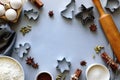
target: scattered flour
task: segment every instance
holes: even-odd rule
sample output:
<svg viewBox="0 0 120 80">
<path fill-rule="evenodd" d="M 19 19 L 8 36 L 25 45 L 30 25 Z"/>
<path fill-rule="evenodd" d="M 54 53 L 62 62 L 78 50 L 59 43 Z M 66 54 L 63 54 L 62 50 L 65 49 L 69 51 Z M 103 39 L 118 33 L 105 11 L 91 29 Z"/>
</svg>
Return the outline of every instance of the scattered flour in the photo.
<svg viewBox="0 0 120 80">
<path fill-rule="evenodd" d="M 14 60 L 7 57 L 0 57 L 0 80 L 24 80 L 24 73 L 20 65 L 15 61 Z"/>
</svg>

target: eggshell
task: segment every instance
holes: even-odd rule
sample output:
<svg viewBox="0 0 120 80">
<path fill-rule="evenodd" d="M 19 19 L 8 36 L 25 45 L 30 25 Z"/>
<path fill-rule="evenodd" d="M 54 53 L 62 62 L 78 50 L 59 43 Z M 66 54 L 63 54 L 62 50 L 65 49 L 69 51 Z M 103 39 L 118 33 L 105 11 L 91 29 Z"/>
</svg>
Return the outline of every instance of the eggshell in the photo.
<svg viewBox="0 0 120 80">
<path fill-rule="evenodd" d="M 5 10 L 4 6 L 0 4 L 0 16 L 3 16 L 5 14 Z"/>
<path fill-rule="evenodd" d="M 10 0 L 10 4 L 13 9 L 19 9 L 22 5 L 22 1 L 20 0 Z"/>
<path fill-rule="evenodd" d="M 4 4 L 9 3 L 9 0 L 0 0 L 1 3 Z"/>
<path fill-rule="evenodd" d="M 17 12 L 13 9 L 8 9 L 5 13 L 6 18 L 11 21 L 15 20 L 17 17 Z"/>
</svg>

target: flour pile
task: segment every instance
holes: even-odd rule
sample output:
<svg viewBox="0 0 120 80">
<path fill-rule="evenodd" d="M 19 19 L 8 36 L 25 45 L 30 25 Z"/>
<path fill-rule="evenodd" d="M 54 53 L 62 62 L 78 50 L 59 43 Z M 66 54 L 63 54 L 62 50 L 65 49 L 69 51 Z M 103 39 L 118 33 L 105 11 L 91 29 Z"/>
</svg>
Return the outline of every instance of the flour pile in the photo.
<svg viewBox="0 0 120 80">
<path fill-rule="evenodd" d="M 24 80 L 24 73 L 20 65 L 13 60 L 6 57 L 0 57 L 0 80 Z"/>
</svg>

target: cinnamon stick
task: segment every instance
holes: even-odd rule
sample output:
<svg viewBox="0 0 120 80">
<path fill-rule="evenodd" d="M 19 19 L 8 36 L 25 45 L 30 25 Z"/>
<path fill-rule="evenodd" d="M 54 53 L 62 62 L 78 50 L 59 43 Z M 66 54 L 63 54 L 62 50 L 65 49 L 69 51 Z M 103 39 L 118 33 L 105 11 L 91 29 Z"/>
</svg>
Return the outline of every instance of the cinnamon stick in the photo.
<svg viewBox="0 0 120 80">
<path fill-rule="evenodd" d="M 35 5 L 35 6 L 39 8 L 43 7 L 44 4 L 43 4 L 41 0 L 31 0 L 29 1 Z"/>
<path fill-rule="evenodd" d="M 82 70 L 78 69 L 76 69 L 75 73 L 71 76 L 71 80 L 78 80 L 82 72 Z"/>
<path fill-rule="evenodd" d="M 101 55 L 101 56 L 105 63 L 111 67 L 113 71 L 114 70 L 118 70 L 118 66 L 119 67 L 117 63 L 113 61 L 113 59 L 105 52 L 104 51 Z"/>
</svg>

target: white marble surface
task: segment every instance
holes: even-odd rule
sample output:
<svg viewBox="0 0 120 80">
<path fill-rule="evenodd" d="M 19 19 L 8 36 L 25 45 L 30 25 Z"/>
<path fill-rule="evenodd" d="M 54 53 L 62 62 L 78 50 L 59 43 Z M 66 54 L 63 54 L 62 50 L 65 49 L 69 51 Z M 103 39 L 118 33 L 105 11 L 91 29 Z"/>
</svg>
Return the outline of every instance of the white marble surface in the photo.
<svg viewBox="0 0 120 80">
<path fill-rule="evenodd" d="M 80 21 L 75 18 L 74 17 L 72 21 L 65 20 L 60 14 L 61 10 L 65 9 L 65 6 L 71 1 L 69 0 L 42 0 L 42 1 L 44 4 L 43 8 L 39 10 L 40 14 L 40 16 L 38 20 L 34 22 L 35 21 L 30 21 L 24 17 L 23 11 L 21 17 L 18 23 L 13 26 L 15 29 L 17 33 L 17 41 L 15 46 L 17 47 L 18 45 L 22 43 L 23 44 L 27 42 L 31 44 L 31 50 L 29 54 L 22 59 L 21 59 L 16 55 L 18 54 L 13 53 L 13 57 L 19 61 L 22 65 L 24 69 L 25 73 L 25 80 L 34 80 L 37 73 L 42 71 L 46 71 L 50 72 L 53 76 L 54 80 L 55 80 L 56 76 L 58 73 L 56 69 L 57 63 L 57 59 L 61 59 L 64 57 L 69 61 L 72 63 L 70 71 L 67 76 L 66 80 L 69 80 L 71 74 L 72 75 L 76 69 L 77 68 L 79 68 L 83 70 L 83 72 L 80 78 L 80 80 L 85 80 L 85 71 L 86 67 L 93 63 L 99 63 L 104 64 L 104 63 L 98 54 L 95 53 L 94 48 L 95 46 L 100 45 L 105 46 L 105 50 L 110 54 L 112 54 L 110 49 L 108 47 L 108 43 L 102 30 L 99 24 L 98 20 L 99 16 L 97 11 L 95 7 L 93 8 L 95 19 L 95 23 L 97 26 L 97 31 L 98 32 L 94 33 L 89 30 L 89 26 L 86 26 L 82 25 Z M 32 56 L 37 63 L 38 61 L 39 67 L 39 69 L 34 69 L 28 65 L 27 66 L 25 61 L 27 56 Z M 76 9 L 75 13 L 76 13 L 80 10 L 78 8 L 83 4 L 88 7 L 93 6 L 92 0 L 76 0 Z M 26 26 L 27 25 L 31 25 L 32 27 L 32 31 L 24 36 L 21 34 L 19 30 L 20 30 L 22 26 Z M 23 7 L 23 10 L 25 10 L 33 8 L 38 10 L 37 8 L 32 5 L 28 2 L 26 2 Z M 120 17 L 119 14 L 115 15 L 117 14 L 113 15 L 113 19 L 114 19 L 116 24 L 117 24 L 119 29 L 120 29 L 119 24 Z M 80 65 L 80 61 L 81 61 L 84 60 L 87 62 L 87 66 L 85 67 L 81 67 Z M 49 10 L 53 10 L 54 14 L 54 17 L 52 18 L 51 19 L 48 15 Z M 103 6 L 105 6 L 106 2 L 105 0 L 101 0 Z M 92 58 L 93 55 L 95 55 L 95 59 Z"/>
</svg>

